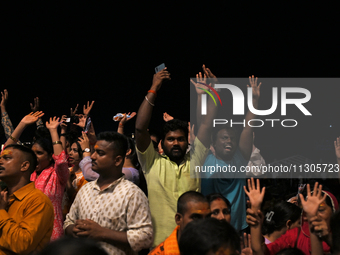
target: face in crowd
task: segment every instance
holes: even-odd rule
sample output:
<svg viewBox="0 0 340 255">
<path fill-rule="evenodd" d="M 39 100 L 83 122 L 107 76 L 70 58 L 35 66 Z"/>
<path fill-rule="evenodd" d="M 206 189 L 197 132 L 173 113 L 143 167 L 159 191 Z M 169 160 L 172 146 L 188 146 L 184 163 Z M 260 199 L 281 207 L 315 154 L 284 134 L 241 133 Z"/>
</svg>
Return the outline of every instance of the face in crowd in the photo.
<svg viewBox="0 0 340 255">
<path fill-rule="evenodd" d="M 77 143 L 73 143 L 71 147 L 70 146 L 69 157 L 69 162 L 74 165 L 79 165 L 79 164 L 81 160 L 81 158 L 79 154 Z"/>
<path fill-rule="evenodd" d="M 230 208 L 228 208 L 228 206 L 224 201 L 224 200 L 220 198 L 217 198 L 210 203 L 211 217 L 215 218 L 219 220 L 226 220 L 229 224 L 231 220 Z"/>
<path fill-rule="evenodd" d="M 179 161 L 182 161 L 186 153 L 186 151 L 188 147 L 188 143 L 187 138 L 183 130 L 176 130 L 174 131 L 169 131 L 166 135 L 164 139 L 164 141 L 162 141 L 162 145 L 164 153 L 173 161 L 177 163 L 179 163 Z"/>
<path fill-rule="evenodd" d="M 210 214 L 209 203 L 207 202 L 200 202 L 190 201 L 186 203 L 186 209 L 184 214 L 183 215 L 179 213 L 176 214 L 175 218 L 177 225 L 179 225 L 181 230 L 183 230 L 188 223 L 195 220 L 207 218 Z"/>
<path fill-rule="evenodd" d="M 43 148 L 39 143 L 34 143 L 32 147 L 33 152 L 35 153 L 38 161 L 38 164 L 36 170 L 38 173 L 47 168 L 51 165 L 52 161 L 52 154 L 50 154 L 45 150 Z"/>
<path fill-rule="evenodd" d="M 214 147 L 217 159 L 218 158 L 224 160 L 231 160 L 238 146 L 238 141 L 236 132 L 232 129 L 222 129 L 220 130 L 219 130 L 216 136 L 213 147 Z"/>
</svg>

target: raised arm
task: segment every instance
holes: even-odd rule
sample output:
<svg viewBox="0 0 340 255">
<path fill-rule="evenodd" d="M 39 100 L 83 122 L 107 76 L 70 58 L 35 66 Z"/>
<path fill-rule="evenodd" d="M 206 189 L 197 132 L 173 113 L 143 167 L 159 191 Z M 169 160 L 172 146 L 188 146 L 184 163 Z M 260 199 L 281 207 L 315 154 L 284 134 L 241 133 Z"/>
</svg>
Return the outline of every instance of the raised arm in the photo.
<svg viewBox="0 0 340 255">
<path fill-rule="evenodd" d="M 252 249 L 255 251 L 256 255 L 260 255 L 264 254 L 262 243 L 263 239 L 261 230 L 262 226 L 262 220 L 260 216 L 261 214 L 261 207 L 263 200 L 265 192 L 265 187 L 263 187 L 261 191 L 260 184 L 260 182 L 258 178 L 255 186 L 255 182 L 253 178 L 250 179 L 252 180 L 248 179 L 248 190 L 244 185 L 244 190 L 246 194 L 249 198 L 251 205 L 251 210 L 253 214 L 253 216 L 257 219 L 257 223 L 256 225 L 248 224 L 250 225 L 251 237 L 251 241 Z M 249 217 L 248 215 L 247 218 Z"/>
<path fill-rule="evenodd" d="M 317 215 L 320 205 L 324 202 L 326 198 L 326 194 L 322 195 L 322 185 L 318 185 L 317 181 L 314 186 L 314 191 L 311 193 L 309 184 L 307 184 L 307 196 L 306 201 L 301 193 L 299 194 L 301 201 L 302 206 L 308 220 L 310 233 L 312 255 L 323 255 L 323 250 L 321 237 L 329 234 L 328 231 L 327 224 L 323 224 L 321 223 L 325 223 Z M 319 229 L 320 223 L 324 225 L 323 228 Z"/>
<path fill-rule="evenodd" d="M 196 82 L 194 82 L 191 78 L 191 82 L 195 87 L 197 95 L 197 104 L 196 118 L 197 126 L 200 126 L 202 117 L 201 114 L 201 110 L 200 112 L 202 100 L 202 95 L 206 93 L 203 89 L 208 89 L 202 83 L 206 84 L 206 81 L 207 77 L 205 73 L 204 74 L 202 78 L 202 72 L 198 72 L 200 73 L 196 74 Z"/>
<path fill-rule="evenodd" d="M 45 114 L 41 111 L 37 111 L 39 112 L 32 112 L 24 117 L 20 122 L 16 128 L 13 132 L 8 139 L 5 144 L 7 145 L 15 143 L 17 143 L 22 133 L 25 129 L 28 126 L 34 123 L 38 120 L 38 118 L 42 117 Z"/>
<path fill-rule="evenodd" d="M 132 113 L 129 112 L 128 114 L 124 113 L 124 117 L 120 120 L 118 127 L 117 132 L 121 134 L 124 134 L 124 127 L 127 121 L 131 120 L 132 118 L 136 116 L 136 112 L 132 112 Z M 129 118 L 126 116 L 130 116 Z"/>
<path fill-rule="evenodd" d="M 62 144 L 62 146 L 66 153 L 67 153 L 67 145 L 66 147 L 67 142 L 65 134 L 67 133 L 67 124 L 65 122 L 67 117 L 66 115 L 62 115 L 61 119 L 59 120 L 61 121 L 60 125 L 61 131 L 60 140 Z"/>
<path fill-rule="evenodd" d="M 335 151 L 336 157 L 337 159 L 338 169 L 339 171 L 340 165 L 340 137 L 339 137 L 334 141 Z M 340 174 L 340 172 L 338 173 Z M 340 179 L 340 175 L 339 176 Z"/>
<path fill-rule="evenodd" d="M 245 117 L 245 122 L 246 124 L 241 134 L 239 142 L 239 147 L 241 152 L 243 156 L 246 160 L 249 160 L 252 152 L 253 142 L 253 128 L 247 125 L 248 121 L 255 118 L 256 117 L 255 113 L 254 115 L 249 109 Z M 252 102 L 255 109 L 258 109 L 258 105 L 260 96 L 260 88 L 261 84 L 260 82 L 258 86 L 257 84 L 257 78 L 254 78 L 254 74 L 253 76 L 249 78 L 250 85 L 246 86 L 252 88 Z"/>
<path fill-rule="evenodd" d="M 211 143 L 211 132 L 213 125 L 213 121 L 217 113 L 218 109 L 218 108 L 214 103 L 213 99 L 210 97 L 208 97 L 207 108 L 207 113 L 205 116 L 201 118 L 201 122 L 199 126 L 198 125 L 197 137 L 202 143 L 206 148 L 209 148 Z M 207 78 L 214 82 L 217 82 L 216 76 L 211 72 L 209 68 L 206 68 L 204 64 L 203 66 L 203 70 Z M 197 111 L 201 112 L 201 108 L 197 108 Z"/>
<path fill-rule="evenodd" d="M 30 107 L 32 112 L 36 112 L 39 111 L 40 107 L 40 101 L 38 97 L 37 97 L 35 98 L 34 99 L 34 104 L 30 103 Z M 42 119 L 40 117 L 36 122 L 37 128 L 43 127 L 44 126 L 43 123 Z"/>
<path fill-rule="evenodd" d="M 170 79 L 170 74 L 165 67 L 163 70 L 155 74 L 154 75 L 152 85 L 150 89 L 144 99 L 139 109 L 137 116 L 135 129 L 136 141 L 136 145 L 139 151 L 144 152 L 150 144 L 151 139 L 147 129 L 150 123 L 151 118 L 153 109 L 154 105 L 155 107 L 155 102 L 157 93 L 161 87 L 164 80 Z"/>
<path fill-rule="evenodd" d="M 89 152 L 83 151 L 87 148 L 89 148 L 90 144 L 89 138 L 88 137 L 86 133 L 82 132 L 82 136 L 79 137 L 78 140 L 79 143 L 83 152 L 83 158 L 79 164 L 80 167 L 84 176 L 85 180 L 90 181 L 97 180 L 95 179 L 99 178 L 99 174 L 93 171 L 92 169 L 91 160 L 90 155 L 91 157 L 91 152 Z"/>
<path fill-rule="evenodd" d="M 7 103 L 8 99 L 8 92 L 6 89 L 2 92 L 1 93 L 2 97 L 0 105 L 1 107 L 1 123 L 4 129 L 5 135 L 7 140 L 10 137 L 13 132 L 14 129 L 8 114 L 6 108 Z"/>
<path fill-rule="evenodd" d="M 50 118 L 49 122 L 46 122 L 46 126 L 49 130 L 51 135 L 53 147 L 54 155 L 57 156 L 63 151 L 63 147 L 61 142 L 59 139 L 58 131 L 57 129 L 61 122 L 59 122 L 59 118 L 55 117 L 51 118 Z"/>
</svg>

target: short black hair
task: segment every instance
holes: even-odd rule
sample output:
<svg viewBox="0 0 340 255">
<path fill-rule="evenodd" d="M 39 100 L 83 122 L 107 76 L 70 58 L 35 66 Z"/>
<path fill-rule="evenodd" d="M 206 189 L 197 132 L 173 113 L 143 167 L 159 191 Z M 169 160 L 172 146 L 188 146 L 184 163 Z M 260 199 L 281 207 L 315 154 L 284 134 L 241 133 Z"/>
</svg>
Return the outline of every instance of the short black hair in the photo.
<svg viewBox="0 0 340 255">
<path fill-rule="evenodd" d="M 117 154 L 123 157 L 124 160 L 128 149 L 128 145 L 127 138 L 125 135 L 112 131 L 106 131 L 98 134 L 97 138 L 98 142 L 99 140 L 103 140 L 111 143 L 112 150 L 113 148 Z"/>
<path fill-rule="evenodd" d="M 29 161 L 30 165 L 28 170 L 29 170 L 30 173 L 33 173 L 36 168 L 37 164 L 37 158 L 35 154 L 32 149 L 29 148 L 25 146 L 17 144 L 9 144 L 11 145 L 7 145 L 4 149 L 12 148 L 15 149 L 19 150 L 24 153 L 25 157 L 24 159 L 25 161 Z"/>
<path fill-rule="evenodd" d="M 222 247 L 226 246 L 236 251 L 240 251 L 240 238 L 237 232 L 228 222 L 224 220 L 220 220 L 213 218 L 204 218 L 206 219 L 201 219 L 188 223 L 181 234 L 178 245 L 179 245 L 180 253 L 182 255 L 200 255 L 207 254 L 209 251 L 216 252 Z"/>
<path fill-rule="evenodd" d="M 165 123 L 165 124 L 163 127 L 163 131 L 161 139 L 162 139 L 162 142 L 164 142 L 165 136 L 171 131 L 182 130 L 184 133 L 186 141 L 188 141 L 188 122 L 177 119 L 173 119 Z"/>
<path fill-rule="evenodd" d="M 57 255 L 61 254 L 66 255 L 77 255 L 75 254 L 89 255 L 93 254 L 100 255 L 105 255 L 109 254 L 94 241 L 90 239 L 79 238 L 69 237 L 68 235 L 57 240 L 51 242 L 37 255 Z"/>
<path fill-rule="evenodd" d="M 193 202 L 197 203 L 200 202 L 204 203 L 208 203 L 208 201 L 203 194 L 200 193 L 195 191 L 188 191 L 184 193 L 178 198 L 177 205 L 177 213 L 183 215 L 186 213 L 187 209 L 187 203 L 189 202 Z"/>
<path fill-rule="evenodd" d="M 221 194 L 219 193 L 213 193 L 211 194 L 210 194 L 206 196 L 209 203 L 210 204 L 217 199 L 222 199 L 226 204 L 230 212 L 231 210 L 231 204 L 229 200 Z"/>
</svg>

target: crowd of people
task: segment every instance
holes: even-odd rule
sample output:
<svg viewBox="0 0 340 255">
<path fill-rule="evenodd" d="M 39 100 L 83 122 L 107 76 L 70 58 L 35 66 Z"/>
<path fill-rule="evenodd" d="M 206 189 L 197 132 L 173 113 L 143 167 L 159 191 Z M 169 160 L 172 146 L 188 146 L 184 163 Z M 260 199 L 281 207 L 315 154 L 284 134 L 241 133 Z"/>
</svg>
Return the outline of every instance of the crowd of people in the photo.
<svg viewBox="0 0 340 255">
<path fill-rule="evenodd" d="M 210 166 L 214 165 L 239 167 L 266 163 L 254 143 L 254 129 L 248 124 L 239 132 L 232 127 L 222 126 L 214 128 L 212 124 L 218 110 L 212 98 L 207 98 L 207 115 L 197 115 L 196 133 L 187 121 L 182 121 L 164 113 L 164 125 L 160 137 L 149 130 L 157 95 L 164 82 L 170 79 L 170 72 L 165 68 L 154 75 L 152 84 L 145 96 L 138 111 L 117 116 L 119 122 L 117 131 L 107 131 L 96 134 L 90 114 L 94 101 L 84 106 L 82 114 L 77 114 L 77 107 L 71 110 L 71 119 L 67 120 L 65 115 L 50 117 L 44 125 L 42 119 L 45 113 L 39 109 L 39 98 L 35 98 L 31 108 L 32 112 L 23 117 L 15 129 L 6 108 L 8 90 L 2 91 L 1 110 L 1 121 L 7 140 L 2 149 L 0 157 L 0 177 L 1 185 L 0 208 L 0 254 L 174 254 L 241 254 L 245 255 L 278 254 L 340 254 L 340 217 L 338 201 L 332 193 L 317 182 L 313 186 L 308 183 L 305 189 L 288 201 L 265 201 L 266 187 L 261 188 L 260 180 L 249 176 L 237 179 L 212 176 L 209 172 L 200 173 L 195 170 L 195 166 Z M 218 84 L 216 76 L 203 65 L 203 69 L 192 82 L 197 94 L 197 109 L 201 109 L 202 97 L 208 91 L 202 86 L 208 79 Z M 259 105 L 261 84 L 253 75 L 249 79 L 254 109 Z M 37 128 L 34 136 L 29 143 L 22 143 L 20 138 L 25 129 L 36 122 Z M 124 126 L 136 116 L 135 137 L 131 138 L 124 135 Z M 334 142 L 336 162 L 340 165 L 340 136 Z M 257 117 L 249 110 L 245 117 L 246 121 Z M 251 176 L 259 176 L 255 172 Z"/>
</svg>

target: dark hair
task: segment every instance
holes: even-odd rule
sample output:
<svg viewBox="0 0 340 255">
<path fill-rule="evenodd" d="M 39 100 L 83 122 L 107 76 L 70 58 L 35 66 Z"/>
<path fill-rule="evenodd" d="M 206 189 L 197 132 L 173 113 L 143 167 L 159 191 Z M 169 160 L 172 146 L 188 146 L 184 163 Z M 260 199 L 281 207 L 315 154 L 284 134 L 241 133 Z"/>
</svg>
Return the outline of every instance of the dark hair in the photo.
<svg viewBox="0 0 340 255">
<path fill-rule="evenodd" d="M 125 157 L 132 161 L 130 162 L 133 164 L 134 168 L 138 169 L 139 167 L 139 163 L 136 151 L 135 143 L 133 139 L 128 137 L 127 136 L 128 148 L 127 150 L 131 149 L 129 150 L 131 150 L 130 154 Z"/>
<path fill-rule="evenodd" d="M 138 187 L 143 191 L 146 196 L 148 196 L 147 185 L 147 183 L 143 172 L 139 163 L 136 151 L 135 142 L 132 138 L 128 137 L 127 136 L 128 145 L 128 149 L 131 149 L 131 153 L 127 156 L 125 157 L 128 158 L 130 160 L 134 167 L 134 168 L 138 170 L 139 174 L 139 182 Z"/>
<path fill-rule="evenodd" d="M 221 221 L 214 218 L 205 218 L 188 223 L 181 234 L 181 236 L 178 243 L 181 255 L 201 255 L 206 254 L 210 251 L 215 253 L 220 248 L 226 245 L 230 248 L 235 250 L 240 250 L 240 238 L 238 234 L 234 228 L 226 221 Z"/>
<path fill-rule="evenodd" d="M 49 130 L 45 127 L 41 127 L 36 130 L 34 139 L 33 140 L 33 145 L 37 143 L 39 145 L 43 148 L 42 149 L 48 153 L 48 155 L 52 155 L 53 154 L 53 150 L 52 139 Z"/>
<path fill-rule="evenodd" d="M 188 141 L 188 122 L 177 119 L 173 119 L 165 123 L 165 124 L 163 127 L 163 131 L 161 139 L 162 139 L 162 142 L 164 142 L 165 136 L 171 131 L 182 130 L 184 133 L 186 141 Z"/>
<path fill-rule="evenodd" d="M 178 198 L 177 205 L 177 213 L 179 213 L 183 215 L 186 213 L 187 209 L 187 203 L 190 202 L 194 202 L 196 203 L 201 202 L 205 203 L 204 202 L 208 203 L 207 199 L 204 196 L 204 195 L 198 192 L 194 191 L 188 191 L 184 193 Z"/>
<path fill-rule="evenodd" d="M 265 235 L 269 235 L 273 233 L 274 231 L 278 231 L 285 227 L 288 220 L 289 220 L 293 223 L 300 219 L 301 215 L 301 209 L 297 206 L 291 203 L 285 201 L 281 201 L 281 202 L 275 204 L 274 206 L 270 207 L 264 211 L 265 218 L 264 219 L 262 227 L 262 234 Z"/>
<path fill-rule="evenodd" d="M 286 248 L 281 250 L 277 253 L 275 254 L 277 255 L 305 255 L 300 249 L 296 248 Z"/>
<path fill-rule="evenodd" d="M 119 133 L 112 131 L 106 131 L 98 134 L 97 138 L 98 142 L 99 140 L 103 140 L 111 143 L 112 150 L 113 148 L 117 154 L 123 157 L 124 160 L 125 158 L 128 147 L 127 137 Z"/>
<path fill-rule="evenodd" d="M 217 199 L 222 199 L 225 203 L 227 206 L 230 212 L 231 210 L 231 205 L 229 200 L 221 194 L 219 193 L 213 193 L 206 196 L 206 197 L 209 203 L 210 204 Z"/>
<path fill-rule="evenodd" d="M 92 254 L 101 255 L 107 255 L 109 254 L 94 241 L 90 239 L 86 239 L 70 237 L 66 236 L 68 237 L 63 237 L 48 244 L 38 255 L 57 255 L 61 254 L 66 255 L 75 255 L 79 254 L 86 255 L 94 255 Z"/>
<path fill-rule="evenodd" d="M 238 141 L 239 139 L 239 133 L 237 129 L 229 126 L 227 125 L 219 125 L 214 128 L 213 127 L 212 136 L 212 143 L 213 145 L 216 141 L 218 132 L 222 130 L 225 130 L 230 131 L 230 130 L 234 132 L 237 139 Z"/>
<path fill-rule="evenodd" d="M 74 142 L 77 146 L 77 151 L 79 155 L 79 158 L 82 159 L 83 157 L 83 151 L 78 141 L 78 139 L 75 140 L 75 139 L 72 141 L 70 141 L 70 146 L 72 146 Z"/>
<path fill-rule="evenodd" d="M 332 234 L 332 239 L 333 243 L 332 248 L 332 254 L 340 254 L 340 241 L 339 243 L 340 237 L 340 212 L 339 210 L 332 216 L 330 225 Z"/>
<path fill-rule="evenodd" d="M 29 148 L 25 146 L 16 144 L 9 144 L 11 145 L 7 145 L 4 149 L 11 148 L 19 150 L 24 153 L 25 157 L 24 159 L 26 162 L 26 160 L 30 162 L 29 171 L 31 173 L 33 173 L 36 168 L 37 164 L 37 158 L 34 152 Z"/>
</svg>

